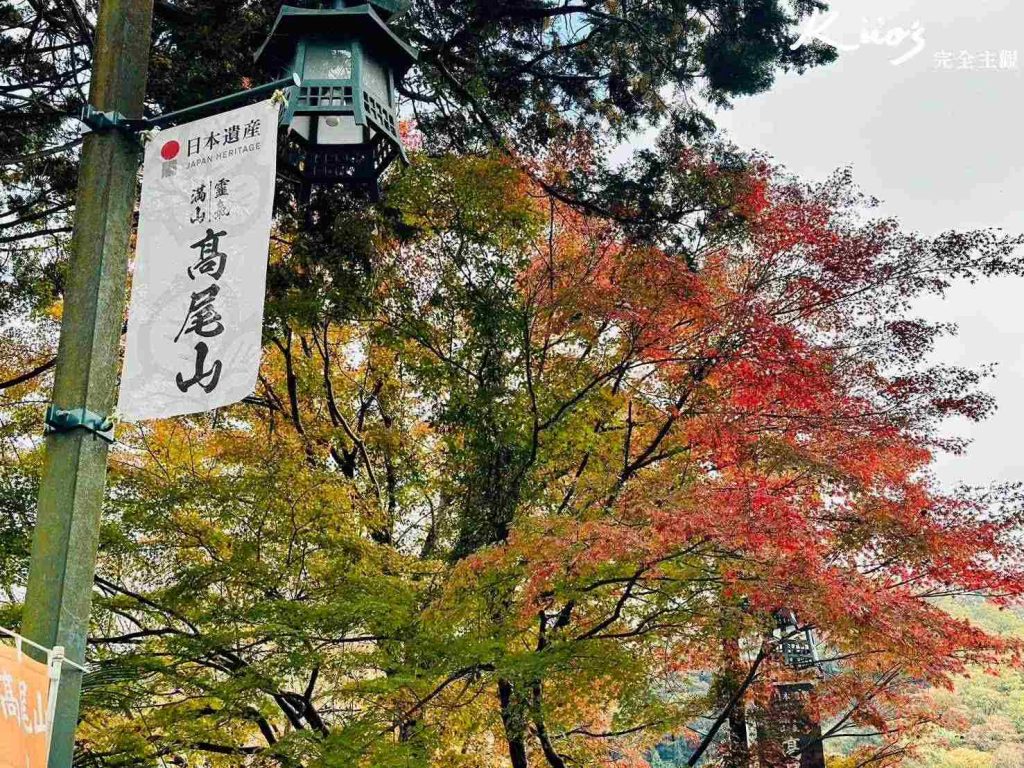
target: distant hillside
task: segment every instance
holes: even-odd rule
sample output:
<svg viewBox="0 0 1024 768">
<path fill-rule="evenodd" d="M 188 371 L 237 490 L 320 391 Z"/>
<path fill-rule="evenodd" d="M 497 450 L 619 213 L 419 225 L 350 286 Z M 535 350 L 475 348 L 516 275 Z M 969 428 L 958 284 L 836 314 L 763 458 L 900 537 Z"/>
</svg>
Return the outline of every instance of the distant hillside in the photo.
<svg viewBox="0 0 1024 768">
<path fill-rule="evenodd" d="M 906 768 L 1024 768 L 1024 669 L 1006 668 L 996 675 L 979 670 L 957 681 L 953 691 L 935 689 L 928 694 L 934 703 L 935 711 L 948 714 L 958 723 L 955 730 L 937 729 L 920 749 L 920 756 L 906 764 Z M 1002 610 L 981 599 L 964 599 L 942 606 L 953 616 L 967 619 L 988 631 L 1003 635 L 1024 638 L 1024 609 Z M 647 757 L 652 768 L 683 768 L 692 752 L 684 740 L 666 740 Z M 860 768 L 846 754 L 861 742 L 844 740 L 830 743 L 829 768 Z"/>
<path fill-rule="evenodd" d="M 962 733 L 942 730 L 935 733 L 929 744 L 923 746 L 921 755 L 912 768 L 1024 768 L 1024 669 L 1005 669 L 997 676 L 979 671 L 957 682 L 954 691 L 937 690 L 930 692 L 937 711 L 949 712 L 962 721 L 964 727 Z M 986 629 L 1006 635 L 1024 638 L 1024 612 L 999 609 L 981 600 L 960 602 L 946 606 L 951 613 L 968 619 Z"/>
</svg>

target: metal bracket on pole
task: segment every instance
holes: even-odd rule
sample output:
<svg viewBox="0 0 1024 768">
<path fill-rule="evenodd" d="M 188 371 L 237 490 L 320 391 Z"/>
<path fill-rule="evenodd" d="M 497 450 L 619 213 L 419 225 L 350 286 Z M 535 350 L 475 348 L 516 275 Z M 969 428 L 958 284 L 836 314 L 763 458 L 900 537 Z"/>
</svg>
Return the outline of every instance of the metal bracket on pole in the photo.
<svg viewBox="0 0 1024 768">
<path fill-rule="evenodd" d="M 103 112 L 88 104 L 83 107 L 79 119 L 94 132 L 103 132 L 111 130 L 118 130 L 134 137 L 143 131 L 155 128 L 166 128 L 223 109 L 244 105 L 264 95 L 272 94 L 276 91 L 300 85 L 301 81 L 296 73 L 283 78 L 205 102 L 151 118 L 130 119 L 117 112 Z"/>
<path fill-rule="evenodd" d="M 98 415 L 84 408 L 69 410 L 62 409 L 52 403 L 46 410 L 44 434 L 72 432 L 77 429 L 82 429 L 109 443 L 115 443 L 114 431 L 115 421 L 111 418 Z"/>
<path fill-rule="evenodd" d="M 67 665 L 83 673 L 87 673 L 90 671 L 87 667 L 72 661 L 66 657 L 64 648 L 61 645 L 51 649 L 30 640 L 13 631 L 0 626 L 0 637 L 7 637 L 15 642 L 16 646 L 28 645 L 46 654 L 48 659 L 55 663 L 58 661 L 63 665 Z"/>
<path fill-rule="evenodd" d="M 87 103 L 82 109 L 80 120 L 93 131 L 98 133 L 113 130 L 120 130 L 130 134 L 135 132 L 133 125 L 141 121 L 131 121 L 118 112 L 105 112 L 98 110 Z"/>
</svg>

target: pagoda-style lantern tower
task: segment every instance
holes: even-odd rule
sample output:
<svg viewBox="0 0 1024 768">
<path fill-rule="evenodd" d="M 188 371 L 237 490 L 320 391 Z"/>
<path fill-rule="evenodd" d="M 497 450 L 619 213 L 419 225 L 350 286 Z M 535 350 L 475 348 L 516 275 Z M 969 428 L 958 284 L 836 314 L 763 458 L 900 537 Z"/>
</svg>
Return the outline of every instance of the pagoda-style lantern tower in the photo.
<svg viewBox="0 0 1024 768">
<path fill-rule="evenodd" d="M 779 645 L 783 661 L 792 669 L 798 671 L 817 670 L 819 666 L 817 651 L 817 645 L 813 629 L 809 627 L 800 628 L 795 612 L 787 609 L 776 612 L 776 619 L 780 641 Z"/>
<path fill-rule="evenodd" d="M 813 629 L 801 626 L 795 613 L 787 608 L 776 612 L 776 637 L 778 641 L 781 660 L 790 669 L 791 680 L 774 684 L 771 698 L 758 717 L 758 735 L 759 761 L 762 766 L 805 768 L 826 768 L 820 719 L 813 702 L 813 695 L 821 667 L 817 654 L 817 644 Z"/>
<path fill-rule="evenodd" d="M 266 41 L 257 53 L 256 58 L 296 80 L 280 122 L 286 133 L 281 142 L 280 170 L 301 184 L 306 196 L 312 186 L 342 184 L 377 195 L 380 176 L 396 159 L 408 163 L 399 134 L 395 87 L 416 60 L 418 54 L 392 31 L 386 22 L 403 7 L 403 0 L 366 0 L 358 4 L 349 0 L 337 0 L 308 7 L 283 6 Z"/>
</svg>

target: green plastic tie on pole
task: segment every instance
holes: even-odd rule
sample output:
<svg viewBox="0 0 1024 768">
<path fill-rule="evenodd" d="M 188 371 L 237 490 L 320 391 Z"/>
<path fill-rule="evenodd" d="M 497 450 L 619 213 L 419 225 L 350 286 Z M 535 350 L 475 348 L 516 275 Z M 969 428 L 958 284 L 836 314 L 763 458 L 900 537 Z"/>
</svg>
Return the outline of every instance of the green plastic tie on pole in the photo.
<svg viewBox="0 0 1024 768">
<path fill-rule="evenodd" d="M 118 112 L 106 112 L 98 110 L 87 103 L 83 108 L 79 119 L 94 132 L 102 132 L 112 130 L 123 130 L 130 133 L 131 131 L 128 127 L 129 121 Z"/>
<path fill-rule="evenodd" d="M 115 443 L 114 431 L 115 423 L 114 418 L 101 416 L 83 408 L 67 410 L 52 404 L 46 410 L 44 434 L 72 432 L 77 429 L 82 429 L 109 443 Z"/>
</svg>

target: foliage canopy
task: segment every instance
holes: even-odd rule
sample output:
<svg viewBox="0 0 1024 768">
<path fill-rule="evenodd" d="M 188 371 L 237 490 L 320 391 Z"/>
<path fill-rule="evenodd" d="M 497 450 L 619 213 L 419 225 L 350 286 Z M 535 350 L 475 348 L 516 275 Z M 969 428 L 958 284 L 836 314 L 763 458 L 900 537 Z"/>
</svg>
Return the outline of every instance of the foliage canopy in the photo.
<svg viewBox="0 0 1024 768">
<path fill-rule="evenodd" d="M 786 608 L 817 629 L 838 665 L 815 691 L 829 739 L 870 734 L 861 757 L 891 766 L 932 718 L 920 686 L 945 684 L 970 663 L 994 664 L 1018 652 L 1014 641 L 951 618 L 933 599 L 966 592 L 1008 601 L 1021 593 L 1020 505 L 1014 488 L 943 493 L 927 473 L 934 451 L 960 449 L 937 429 L 948 416 L 986 417 L 993 404 L 979 392 L 980 372 L 923 364 L 936 339 L 953 330 L 913 318 L 911 300 L 960 280 L 1022 272 L 1017 240 L 986 231 L 920 238 L 876 217 L 844 172 L 810 186 L 717 140 L 687 100 L 699 91 L 713 103 L 768 87 L 776 70 L 828 62 L 831 50 L 791 47 L 797 21 L 823 5 L 814 1 L 413 2 L 400 28 L 424 53 L 404 92 L 416 113 L 414 161 L 374 207 L 336 190 L 316 196 L 304 211 L 284 188 L 271 259 L 261 386 L 245 403 L 205 416 L 123 428 L 110 475 L 79 758 L 82 765 L 339 766 L 648 766 L 659 743 L 709 744 L 741 709 L 762 714 L 774 684 L 794 677 L 779 658 L 774 613 Z M 17 621 L 40 449 L 34 436 L 52 359 L 75 171 L 69 110 L 81 102 L 91 33 L 89 7 L 1 2 L 4 144 L 1 286 L 0 565 L 4 624 Z M 150 90 L 152 110 L 180 107 L 259 77 L 240 56 L 265 30 L 277 5 L 220 0 L 158 4 Z M 659 140 L 618 167 L 608 160 L 613 140 L 655 122 L 665 128 Z M 740 766 L 744 759 L 723 738 L 707 759 Z"/>
</svg>

